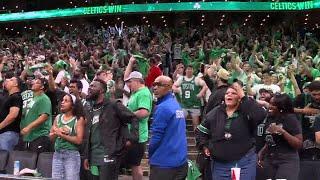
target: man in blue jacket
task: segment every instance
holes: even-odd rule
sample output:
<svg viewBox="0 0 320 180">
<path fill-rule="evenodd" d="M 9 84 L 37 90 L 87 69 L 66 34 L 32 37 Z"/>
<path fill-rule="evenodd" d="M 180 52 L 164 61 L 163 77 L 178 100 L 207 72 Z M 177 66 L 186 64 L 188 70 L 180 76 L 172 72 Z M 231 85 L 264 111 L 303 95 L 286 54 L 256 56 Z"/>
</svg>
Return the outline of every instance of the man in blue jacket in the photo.
<svg viewBox="0 0 320 180">
<path fill-rule="evenodd" d="M 187 161 L 187 150 L 186 127 L 185 117 L 182 109 L 171 92 L 173 82 L 168 76 L 160 76 L 153 82 L 154 94 L 157 99 L 157 104 L 155 112 L 153 116 L 153 121 L 151 129 L 151 133 L 152 135 L 149 144 L 149 151 L 150 173 L 150 180 L 182 180 L 186 179 L 188 166 Z"/>
</svg>

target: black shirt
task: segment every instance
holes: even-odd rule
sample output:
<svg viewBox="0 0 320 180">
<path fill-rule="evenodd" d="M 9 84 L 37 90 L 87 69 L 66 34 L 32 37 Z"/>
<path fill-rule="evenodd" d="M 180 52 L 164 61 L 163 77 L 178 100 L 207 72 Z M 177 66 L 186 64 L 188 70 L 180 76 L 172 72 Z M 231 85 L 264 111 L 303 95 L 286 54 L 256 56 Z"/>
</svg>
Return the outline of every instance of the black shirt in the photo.
<svg viewBox="0 0 320 180">
<path fill-rule="evenodd" d="M 314 126 L 313 130 L 315 130 L 313 132 L 315 133 L 320 131 L 320 115 L 319 115 L 315 117 Z"/>
<path fill-rule="evenodd" d="M 59 109 L 59 105 L 61 104 L 63 97 L 68 93 L 66 93 L 62 90 L 58 88 L 54 91 L 47 90 L 46 94 L 49 98 L 51 100 L 52 108 L 52 115 L 57 116 L 55 115 L 59 114 L 60 110 Z"/>
<path fill-rule="evenodd" d="M 4 106 L 4 103 L 8 97 L 7 93 L 5 92 L 0 90 L 0 109 L 1 111 L 3 104 Z"/>
<path fill-rule="evenodd" d="M 18 117 L 10 124 L 4 128 L 0 130 L 0 134 L 1 133 L 9 131 L 13 131 L 19 133 L 20 131 L 20 124 L 22 113 L 22 107 L 23 103 L 22 98 L 20 92 L 19 92 L 12 94 L 7 98 L 2 107 L 0 111 L 0 122 L 1 122 L 6 118 L 10 111 L 10 108 L 13 107 L 17 107 L 20 109 L 19 112 Z"/>
<path fill-rule="evenodd" d="M 203 122 L 198 126 L 198 130 L 196 131 L 197 143 L 201 149 L 204 146 L 209 148 L 214 159 L 221 162 L 230 162 L 238 160 L 242 158 L 247 152 L 254 147 L 254 134 L 256 130 L 258 124 L 262 122 L 266 115 L 265 110 L 256 103 L 255 100 L 247 97 L 244 97 L 242 100 L 238 109 L 231 117 L 228 117 L 226 113 L 226 106 L 223 104 L 216 107 L 208 113 L 207 113 Z M 227 139 L 226 136 L 228 133 L 231 135 L 231 139 Z"/>
<path fill-rule="evenodd" d="M 216 89 L 214 80 L 213 80 L 207 75 L 206 74 L 203 78 L 210 91 L 212 92 Z"/>
<path fill-rule="evenodd" d="M 205 113 L 208 113 L 213 109 L 219 105 L 224 101 L 225 94 L 228 88 L 228 85 L 222 85 L 218 87 L 217 88 L 215 91 L 213 91 L 209 98 L 207 105 L 205 109 Z"/>
<path fill-rule="evenodd" d="M 268 152 L 271 153 L 294 153 L 298 151 L 292 147 L 289 143 L 283 136 L 284 135 L 276 134 L 270 134 L 267 130 L 267 129 L 271 123 L 276 123 L 276 125 L 282 125 L 282 128 L 292 135 L 295 136 L 299 134 L 302 134 L 301 126 L 295 114 L 281 114 L 283 115 L 275 116 L 271 116 L 267 119 L 264 137 L 265 137 L 265 141 L 268 147 Z"/>
<path fill-rule="evenodd" d="M 302 128 L 303 140 L 309 139 L 308 140 L 314 141 L 314 130 L 313 132 L 314 124 L 314 118 L 311 116 L 309 116 L 301 114 L 297 114 L 298 118 L 300 121 Z M 307 106 L 308 104 L 312 108 L 320 109 L 320 105 L 312 98 L 310 94 L 306 94 L 304 93 L 297 96 L 294 101 L 294 107 L 298 108 L 302 108 L 301 109 Z"/>
</svg>

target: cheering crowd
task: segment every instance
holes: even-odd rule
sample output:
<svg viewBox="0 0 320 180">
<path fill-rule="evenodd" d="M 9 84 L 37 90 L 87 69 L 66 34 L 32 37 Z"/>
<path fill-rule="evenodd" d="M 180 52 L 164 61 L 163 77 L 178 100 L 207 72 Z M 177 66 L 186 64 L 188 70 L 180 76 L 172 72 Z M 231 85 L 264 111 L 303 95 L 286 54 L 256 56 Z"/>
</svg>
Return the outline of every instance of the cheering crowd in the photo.
<svg viewBox="0 0 320 180">
<path fill-rule="evenodd" d="M 53 152 L 52 177 L 58 179 L 80 179 L 80 169 L 82 165 L 88 172 L 90 179 L 118 179 L 120 164 L 131 168 L 133 180 L 139 180 L 143 177 L 141 162 L 147 150 L 150 167 L 150 179 L 186 179 L 188 171 L 186 119 L 191 118 L 199 152 L 208 164 L 200 167 L 203 179 L 230 180 L 232 175 L 230 169 L 236 167 L 241 168 L 241 179 L 252 180 L 257 178 L 266 179 L 298 179 L 300 159 L 320 160 L 320 51 L 319 37 L 305 30 L 299 31 L 283 24 L 263 29 L 249 26 L 239 26 L 235 23 L 229 26 L 216 28 L 193 28 L 189 27 L 169 28 L 162 28 L 144 26 L 99 28 L 89 25 L 76 25 L 70 29 L 55 28 L 50 31 L 44 31 L 40 29 L 13 37 L 4 35 L 0 37 L 0 79 L 1 83 L 0 102 L 0 149 L 9 151 L 18 150 L 38 152 Z M 80 157 L 84 157 L 83 164 Z"/>
</svg>

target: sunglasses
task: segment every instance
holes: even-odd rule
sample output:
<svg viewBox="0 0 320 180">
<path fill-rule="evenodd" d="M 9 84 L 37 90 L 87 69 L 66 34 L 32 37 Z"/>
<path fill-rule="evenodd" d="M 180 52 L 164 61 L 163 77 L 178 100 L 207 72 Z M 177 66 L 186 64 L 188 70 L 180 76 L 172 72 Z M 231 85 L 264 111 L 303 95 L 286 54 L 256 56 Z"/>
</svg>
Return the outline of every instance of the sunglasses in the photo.
<svg viewBox="0 0 320 180">
<path fill-rule="evenodd" d="M 154 88 L 156 86 L 162 87 L 171 86 L 167 84 L 163 84 L 159 82 L 155 82 L 152 84 Z"/>
</svg>

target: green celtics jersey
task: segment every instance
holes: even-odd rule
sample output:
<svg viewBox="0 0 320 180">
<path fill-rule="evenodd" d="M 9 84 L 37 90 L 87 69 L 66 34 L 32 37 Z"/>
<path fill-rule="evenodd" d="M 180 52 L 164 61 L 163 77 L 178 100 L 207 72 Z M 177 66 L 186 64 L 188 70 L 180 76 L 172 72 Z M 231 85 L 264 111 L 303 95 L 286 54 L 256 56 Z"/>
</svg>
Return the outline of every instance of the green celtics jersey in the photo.
<svg viewBox="0 0 320 180">
<path fill-rule="evenodd" d="M 181 91 L 182 95 L 181 96 L 181 103 L 183 108 L 199 108 L 201 105 L 201 103 L 200 99 L 197 98 L 197 95 L 200 91 L 199 85 L 198 87 L 195 82 L 195 77 L 193 77 L 190 81 L 186 81 L 185 78 L 186 77 L 183 77 L 181 85 Z"/>
<path fill-rule="evenodd" d="M 51 102 L 48 96 L 44 94 L 42 94 L 38 96 L 34 96 L 31 100 L 30 99 L 26 107 L 23 107 L 23 111 L 24 113 L 22 117 L 20 125 L 21 129 L 25 128 L 26 127 L 33 122 L 43 114 L 47 114 L 48 115 L 48 119 L 40 125 L 32 130 L 30 133 L 23 136 L 23 140 L 27 142 L 30 142 L 40 137 L 44 136 L 48 136 L 52 125 L 52 124 Z"/>
<path fill-rule="evenodd" d="M 72 117 L 72 118 L 66 121 L 64 119 L 64 115 L 60 114 L 57 117 L 57 126 L 58 128 L 62 128 L 69 131 L 68 135 L 71 136 L 76 136 L 76 127 L 77 119 L 76 117 Z M 57 137 L 55 141 L 55 150 L 78 150 L 78 146 L 76 144 L 72 144 L 72 143 L 63 139 L 59 137 Z"/>
<path fill-rule="evenodd" d="M 29 90 L 27 90 L 21 93 L 21 94 L 23 102 L 23 106 L 22 117 L 24 117 L 28 112 L 32 105 L 31 106 L 33 99 L 33 91 Z"/>
</svg>

